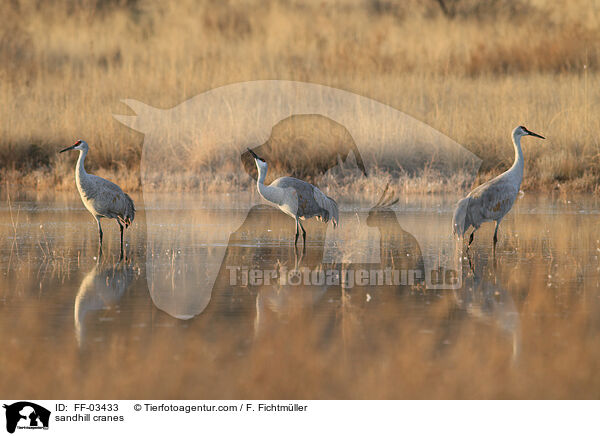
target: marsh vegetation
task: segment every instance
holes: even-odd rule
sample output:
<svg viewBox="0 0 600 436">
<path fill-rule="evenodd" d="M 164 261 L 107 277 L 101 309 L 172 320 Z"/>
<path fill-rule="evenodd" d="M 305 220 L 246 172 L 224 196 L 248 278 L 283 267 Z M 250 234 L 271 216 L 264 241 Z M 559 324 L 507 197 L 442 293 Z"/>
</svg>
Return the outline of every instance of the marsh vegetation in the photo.
<svg viewBox="0 0 600 436">
<path fill-rule="evenodd" d="M 261 79 L 284 79 L 318 83 L 354 92 L 380 101 L 423 121 L 479 155 L 483 160 L 480 177 L 484 179 L 507 168 L 512 160 L 509 131 L 520 123 L 547 136 L 548 142 L 525 146 L 526 170 L 524 189 L 595 191 L 600 180 L 598 131 L 600 8 L 594 0 L 563 1 L 503 0 L 482 3 L 469 0 L 424 1 L 348 0 L 341 2 L 252 2 L 183 1 L 170 4 L 143 0 L 125 1 L 64 0 L 50 4 L 21 0 L 1 4 L 0 83 L 1 106 L 0 165 L 2 180 L 38 188 L 71 189 L 71 157 L 56 156 L 56 151 L 82 137 L 91 144 L 90 166 L 100 175 L 109 177 L 128 191 L 141 189 L 139 171 L 143 136 L 114 121 L 112 113 L 129 113 L 119 100 L 132 97 L 158 108 L 170 108 L 202 92 L 231 83 Z M 227 170 L 212 153 L 197 157 L 197 169 L 211 170 L 206 181 L 188 189 L 224 190 Z M 418 185 L 402 179 L 399 184 L 409 190 L 419 190 Z"/>
</svg>

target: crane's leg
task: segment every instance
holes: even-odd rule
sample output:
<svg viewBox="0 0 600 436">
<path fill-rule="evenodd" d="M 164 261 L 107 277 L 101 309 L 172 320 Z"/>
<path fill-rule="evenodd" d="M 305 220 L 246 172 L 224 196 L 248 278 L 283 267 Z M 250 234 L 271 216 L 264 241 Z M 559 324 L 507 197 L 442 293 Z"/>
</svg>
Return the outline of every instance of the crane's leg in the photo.
<svg viewBox="0 0 600 436">
<path fill-rule="evenodd" d="M 102 230 L 100 221 L 100 217 L 96 216 L 95 215 L 96 222 L 97 220 L 99 235 L 99 256 L 102 256 L 102 248 L 103 232 Z"/>
<path fill-rule="evenodd" d="M 470 247 L 472 243 L 474 238 L 474 234 L 476 230 L 474 228 L 470 235 L 468 244 L 466 250 L 467 257 L 471 271 L 475 271 L 473 269 L 473 265 L 472 260 L 470 254 Z"/>
<path fill-rule="evenodd" d="M 497 222 L 496 220 L 496 225 L 494 234 L 493 239 L 493 254 L 495 258 L 496 249 L 496 245 L 498 240 L 497 235 L 500 222 L 500 220 L 498 220 Z"/>
<path fill-rule="evenodd" d="M 295 248 L 297 247 L 297 243 L 299 235 L 299 220 L 297 216 L 296 219 L 296 226 L 295 243 Z"/>
<path fill-rule="evenodd" d="M 306 251 L 306 232 L 302 225 L 300 221 L 297 222 L 299 223 L 301 230 L 302 228 L 303 238 L 303 255 Z"/>
<path fill-rule="evenodd" d="M 466 250 L 468 254 L 470 251 L 470 247 L 474 239 L 474 234 L 476 229 L 474 229 L 471 233 L 469 239 Z"/>
<path fill-rule="evenodd" d="M 293 271 L 297 272 L 299 270 L 302 260 L 303 260 L 304 252 L 300 253 L 300 255 L 298 255 L 298 251 L 296 247 L 294 254 L 295 254 L 294 269 Z"/>
<path fill-rule="evenodd" d="M 120 221 L 118 221 L 118 223 L 120 227 L 120 261 L 123 260 L 124 256 L 123 239 L 124 227 Z"/>
<path fill-rule="evenodd" d="M 467 253 L 467 258 L 469 262 L 469 267 L 472 273 L 476 272 L 474 270 L 474 268 L 473 263 L 470 255 L 468 254 Z"/>
</svg>

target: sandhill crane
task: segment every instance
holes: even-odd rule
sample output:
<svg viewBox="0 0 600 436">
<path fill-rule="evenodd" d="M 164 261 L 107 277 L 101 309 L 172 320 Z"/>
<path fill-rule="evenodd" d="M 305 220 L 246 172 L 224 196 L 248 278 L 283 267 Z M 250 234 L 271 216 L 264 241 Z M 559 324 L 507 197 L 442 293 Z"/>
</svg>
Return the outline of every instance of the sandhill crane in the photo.
<svg viewBox="0 0 600 436">
<path fill-rule="evenodd" d="M 267 162 L 261 158 L 253 151 L 248 148 L 249 152 L 254 158 L 258 171 L 257 188 L 260 195 L 267 201 L 273 204 L 285 213 L 295 219 L 296 224 L 295 245 L 296 248 L 300 229 L 302 229 L 303 237 L 303 251 L 306 251 L 306 232 L 300 221 L 314 217 L 326 223 L 331 219 L 335 229 L 339 221 L 338 204 L 312 184 L 292 177 L 282 177 L 275 180 L 268 186 L 264 184 L 268 168 Z"/>
<path fill-rule="evenodd" d="M 103 178 L 93 175 L 87 173 L 84 166 L 84 162 L 89 149 L 88 144 L 82 140 L 78 140 L 75 144 L 60 151 L 60 153 L 71 150 L 77 150 L 80 152 L 76 167 L 76 184 L 83 203 L 87 210 L 93 215 L 97 222 L 99 234 L 99 255 L 102 255 L 102 244 L 103 234 L 100 219 L 103 218 L 116 219 L 120 227 L 120 240 L 121 244 L 120 257 L 122 260 L 124 255 L 123 244 L 123 234 L 124 228 L 128 227 L 134 219 L 135 213 L 135 207 L 131 198 L 117 185 Z"/>
<path fill-rule="evenodd" d="M 496 224 L 493 240 L 493 252 L 495 252 L 498 228 L 502 219 L 510 210 L 518 194 L 523 176 L 524 160 L 520 142 L 522 137 L 528 135 L 546 139 L 540 135 L 532 132 L 523 126 L 518 126 L 512 131 L 512 136 L 515 153 L 515 160 L 510 169 L 500 175 L 476 188 L 457 203 L 452 222 L 453 232 L 461 238 L 472 225 L 473 230 L 470 236 L 468 246 L 469 248 L 473 240 L 475 231 L 479 228 L 482 223 L 495 220 Z"/>
</svg>

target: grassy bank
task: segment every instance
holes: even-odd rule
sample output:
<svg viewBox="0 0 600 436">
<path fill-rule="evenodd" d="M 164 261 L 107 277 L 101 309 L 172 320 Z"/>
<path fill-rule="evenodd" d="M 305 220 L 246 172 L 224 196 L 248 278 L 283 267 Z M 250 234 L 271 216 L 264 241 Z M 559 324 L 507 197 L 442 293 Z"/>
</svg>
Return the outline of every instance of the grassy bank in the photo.
<svg viewBox="0 0 600 436">
<path fill-rule="evenodd" d="M 499 0 L 482 5 L 466 0 L 444 1 L 407 2 L 347 0 L 329 4 L 314 1 L 289 3 L 244 1 L 232 3 L 183 1 L 168 5 L 150 1 L 58 1 L 51 5 L 25 0 L 0 5 L 2 41 L 0 45 L 0 175 L 2 182 L 44 189 L 72 189 L 74 156 L 57 156 L 56 151 L 82 137 L 92 145 L 87 168 L 117 182 L 129 190 L 140 190 L 139 169 L 143 137 L 112 119 L 112 113 L 131 113 L 119 100 L 131 97 L 156 107 L 169 108 L 204 91 L 230 83 L 260 79 L 282 79 L 315 82 L 351 91 L 384 102 L 426 123 L 478 154 L 484 161 L 480 176 L 483 180 L 512 164 L 511 129 L 520 123 L 549 138 L 544 142 L 523 141 L 527 163 L 523 189 L 597 191 L 600 185 L 600 119 L 598 113 L 600 98 L 600 6 L 594 1 Z M 204 161 L 206 173 L 196 187 L 180 186 L 184 189 L 220 189 L 226 178 L 209 159 Z M 423 190 L 421 180 L 410 180 L 405 189 Z"/>
</svg>

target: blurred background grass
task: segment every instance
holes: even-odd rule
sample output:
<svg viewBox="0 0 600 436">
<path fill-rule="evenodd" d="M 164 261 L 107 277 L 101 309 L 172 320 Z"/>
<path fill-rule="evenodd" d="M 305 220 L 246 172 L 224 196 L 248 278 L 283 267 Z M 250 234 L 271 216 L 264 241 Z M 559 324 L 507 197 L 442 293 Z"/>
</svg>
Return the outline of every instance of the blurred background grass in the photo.
<svg viewBox="0 0 600 436">
<path fill-rule="evenodd" d="M 235 82 L 262 79 L 286 79 L 319 83 L 355 92 L 381 101 L 422 120 L 483 157 L 482 178 L 507 168 L 513 161 L 510 130 L 519 123 L 548 137 L 547 142 L 524 145 L 527 164 L 524 189 L 597 191 L 600 184 L 599 104 L 600 100 L 600 4 L 593 0 L 491 0 L 483 3 L 473 0 L 348 0 L 332 2 L 308 1 L 182 1 L 169 4 L 150 0 L 62 0 L 50 3 L 27 0 L 13 0 L 0 4 L 0 164 L 2 181 L 36 187 L 72 188 L 72 156 L 57 158 L 56 151 L 82 137 L 93 146 L 87 168 L 112 178 L 130 190 L 139 189 L 139 165 L 143 136 L 114 121 L 111 113 L 131 113 L 118 101 L 130 97 L 166 109 L 209 89 Z"/>
</svg>

